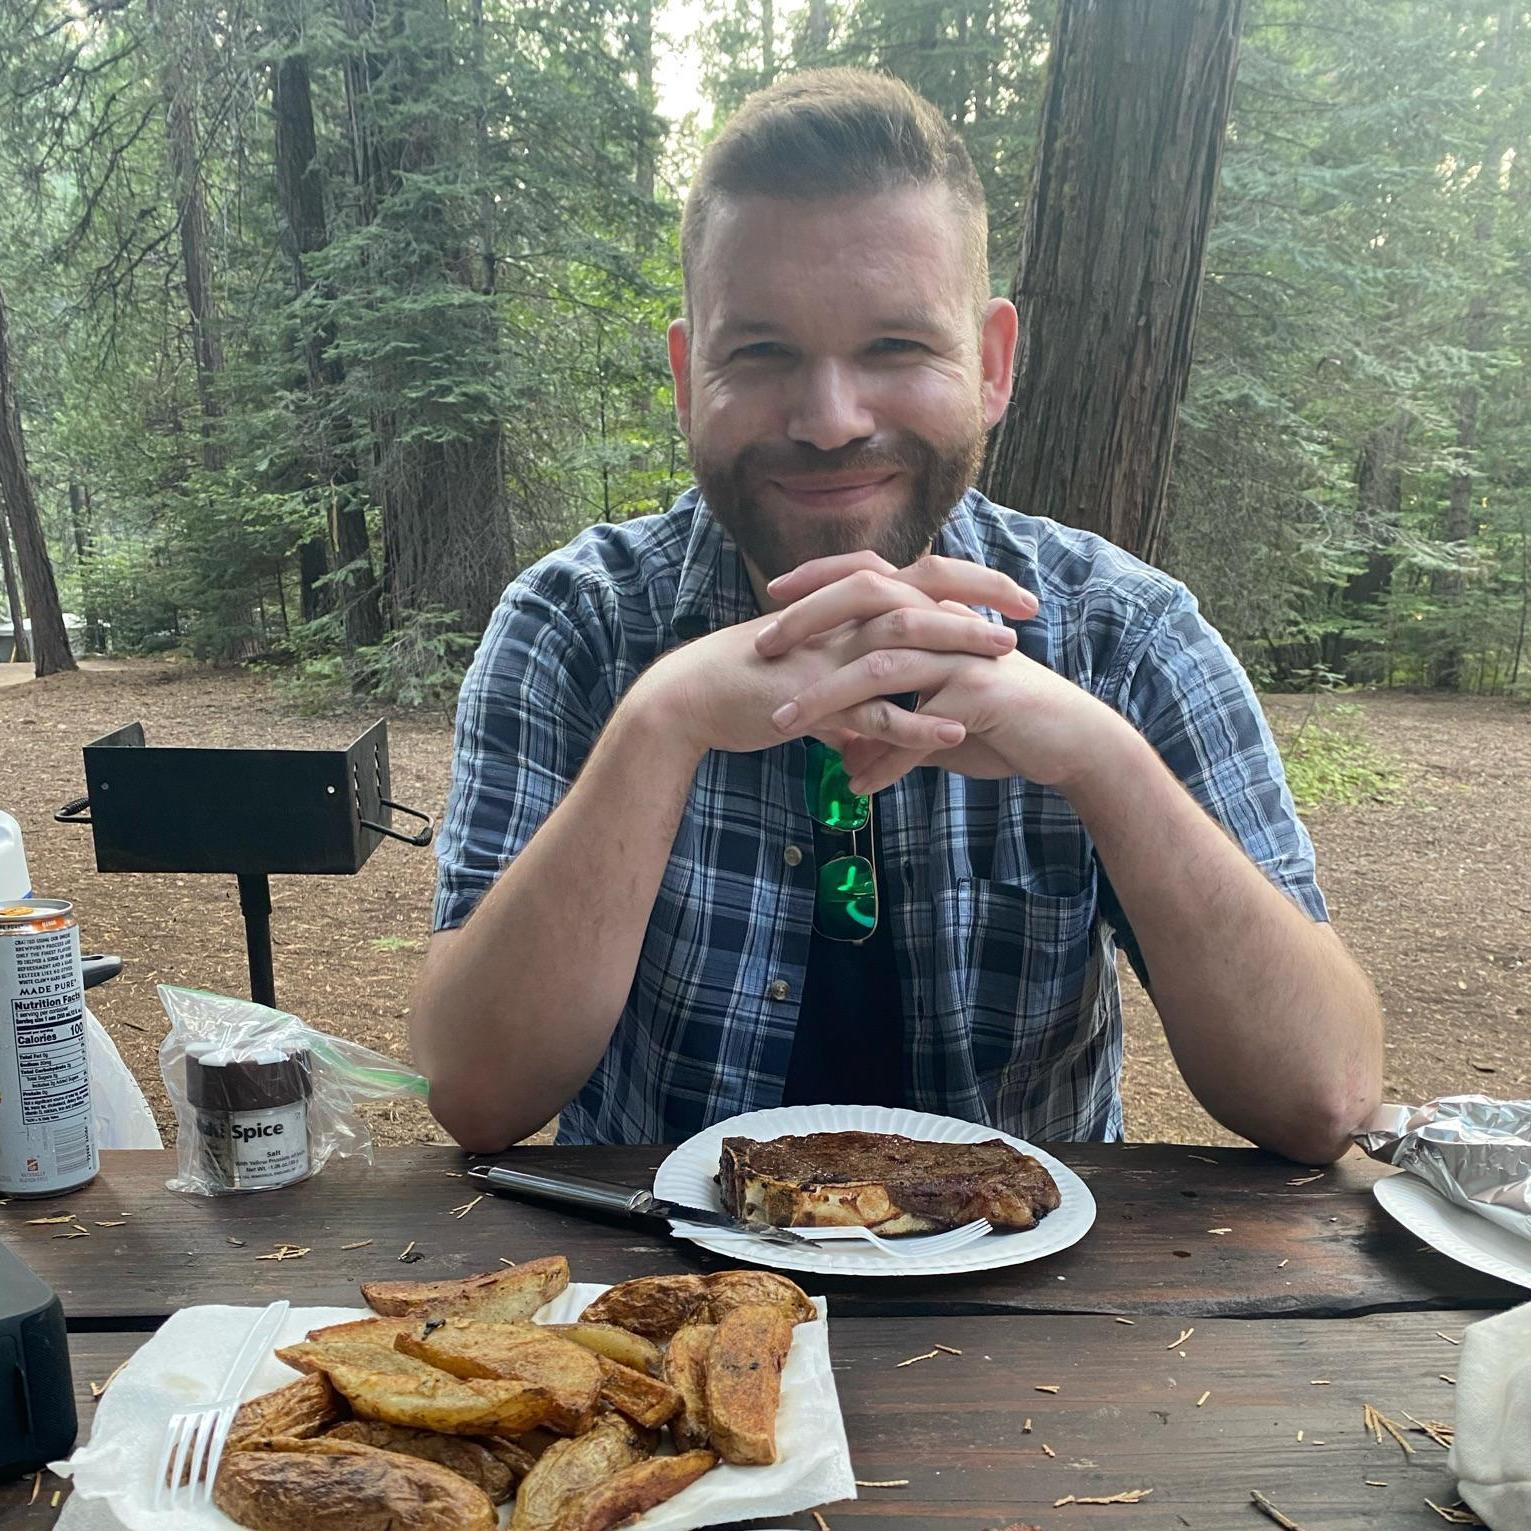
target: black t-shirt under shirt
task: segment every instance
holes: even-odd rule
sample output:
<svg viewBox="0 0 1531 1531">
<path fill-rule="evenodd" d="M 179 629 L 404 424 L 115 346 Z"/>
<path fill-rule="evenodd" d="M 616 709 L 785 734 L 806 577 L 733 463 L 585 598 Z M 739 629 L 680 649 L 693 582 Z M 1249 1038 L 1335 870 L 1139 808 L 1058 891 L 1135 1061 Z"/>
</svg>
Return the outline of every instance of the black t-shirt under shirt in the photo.
<svg viewBox="0 0 1531 1531">
<path fill-rule="evenodd" d="M 903 1031 L 898 974 L 881 855 L 876 855 L 879 916 L 874 933 L 861 944 L 831 940 L 813 931 L 804 987 L 782 1104 L 903 1105 Z M 817 866 L 847 851 L 845 837 L 824 834 L 815 825 Z"/>
</svg>

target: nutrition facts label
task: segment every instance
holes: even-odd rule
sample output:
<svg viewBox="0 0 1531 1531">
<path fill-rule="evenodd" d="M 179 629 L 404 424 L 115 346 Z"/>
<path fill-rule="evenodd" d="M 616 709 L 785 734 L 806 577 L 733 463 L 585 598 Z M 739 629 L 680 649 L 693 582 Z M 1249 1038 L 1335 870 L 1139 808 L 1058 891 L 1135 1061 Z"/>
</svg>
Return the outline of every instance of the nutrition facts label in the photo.
<svg viewBox="0 0 1531 1531">
<path fill-rule="evenodd" d="M 86 1036 L 76 927 L 0 938 L 0 1070 L 0 1189 L 47 1189 L 78 1180 L 94 1168 Z"/>
</svg>

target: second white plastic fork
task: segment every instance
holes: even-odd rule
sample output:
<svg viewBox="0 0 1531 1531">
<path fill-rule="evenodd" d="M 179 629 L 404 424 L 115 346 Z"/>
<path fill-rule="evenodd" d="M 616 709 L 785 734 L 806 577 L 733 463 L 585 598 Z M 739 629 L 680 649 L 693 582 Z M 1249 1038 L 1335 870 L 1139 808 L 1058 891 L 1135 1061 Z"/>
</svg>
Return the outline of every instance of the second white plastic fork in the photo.
<svg viewBox="0 0 1531 1531">
<path fill-rule="evenodd" d="M 243 1390 L 273 1344 L 290 1307 L 287 1300 L 280 1300 L 268 1306 L 256 1319 L 230 1367 L 216 1398 L 208 1405 L 174 1414 L 168 1423 L 157 1468 L 151 1508 L 157 1510 L 192 1507 L 210 1501 L 212 1484 Z"/>
<path fill-rule="evenodd" d="M 994 1230 L 987 1219 L 980 1219 L 943 1233 L 928 1235 L 907 1235 L 894 1238 L 886 1238 L 869 1229 L 858 1226 L 824 1227 L 795 1227 L 793 1231 L 817 1244 L 847 1241 L 868 1242 L 883 1253 L 900 1260 L 918 1260 L 948 1254 L 975 1242 Z"/>
</svg>

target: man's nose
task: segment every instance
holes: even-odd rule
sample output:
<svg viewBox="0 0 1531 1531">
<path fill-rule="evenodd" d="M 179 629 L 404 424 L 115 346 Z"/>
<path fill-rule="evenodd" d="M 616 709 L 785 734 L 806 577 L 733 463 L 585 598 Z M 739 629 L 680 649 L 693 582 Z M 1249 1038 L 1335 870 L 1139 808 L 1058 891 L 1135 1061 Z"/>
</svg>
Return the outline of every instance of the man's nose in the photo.
<svg viewBox="0 0 1531 1531">
<path fill-rule="evenodd" d="M 809 444 L 823 451 L 830 451 L 873 435 L 876 427 L 854 370 L 832 360 L 822 360 L 800 369 L 790 407 L 786 431 L 791 439 Z"/>
</svg>

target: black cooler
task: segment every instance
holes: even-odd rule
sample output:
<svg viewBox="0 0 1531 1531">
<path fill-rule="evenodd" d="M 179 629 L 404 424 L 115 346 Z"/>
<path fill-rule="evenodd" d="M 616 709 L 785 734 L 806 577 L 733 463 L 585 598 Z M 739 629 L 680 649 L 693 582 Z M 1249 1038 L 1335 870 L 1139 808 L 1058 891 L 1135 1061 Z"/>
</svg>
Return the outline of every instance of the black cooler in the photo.
<svg viewBox="0 0 1531 1531">
<path fill-rule="evenodd" d="M 76 1438 L 78 1427 L 63 1312 L 57 1296 L 15 1255 L 0 1244 L 0 1480 L 19 1477 L 68 1454 Z"/>
</svg>

